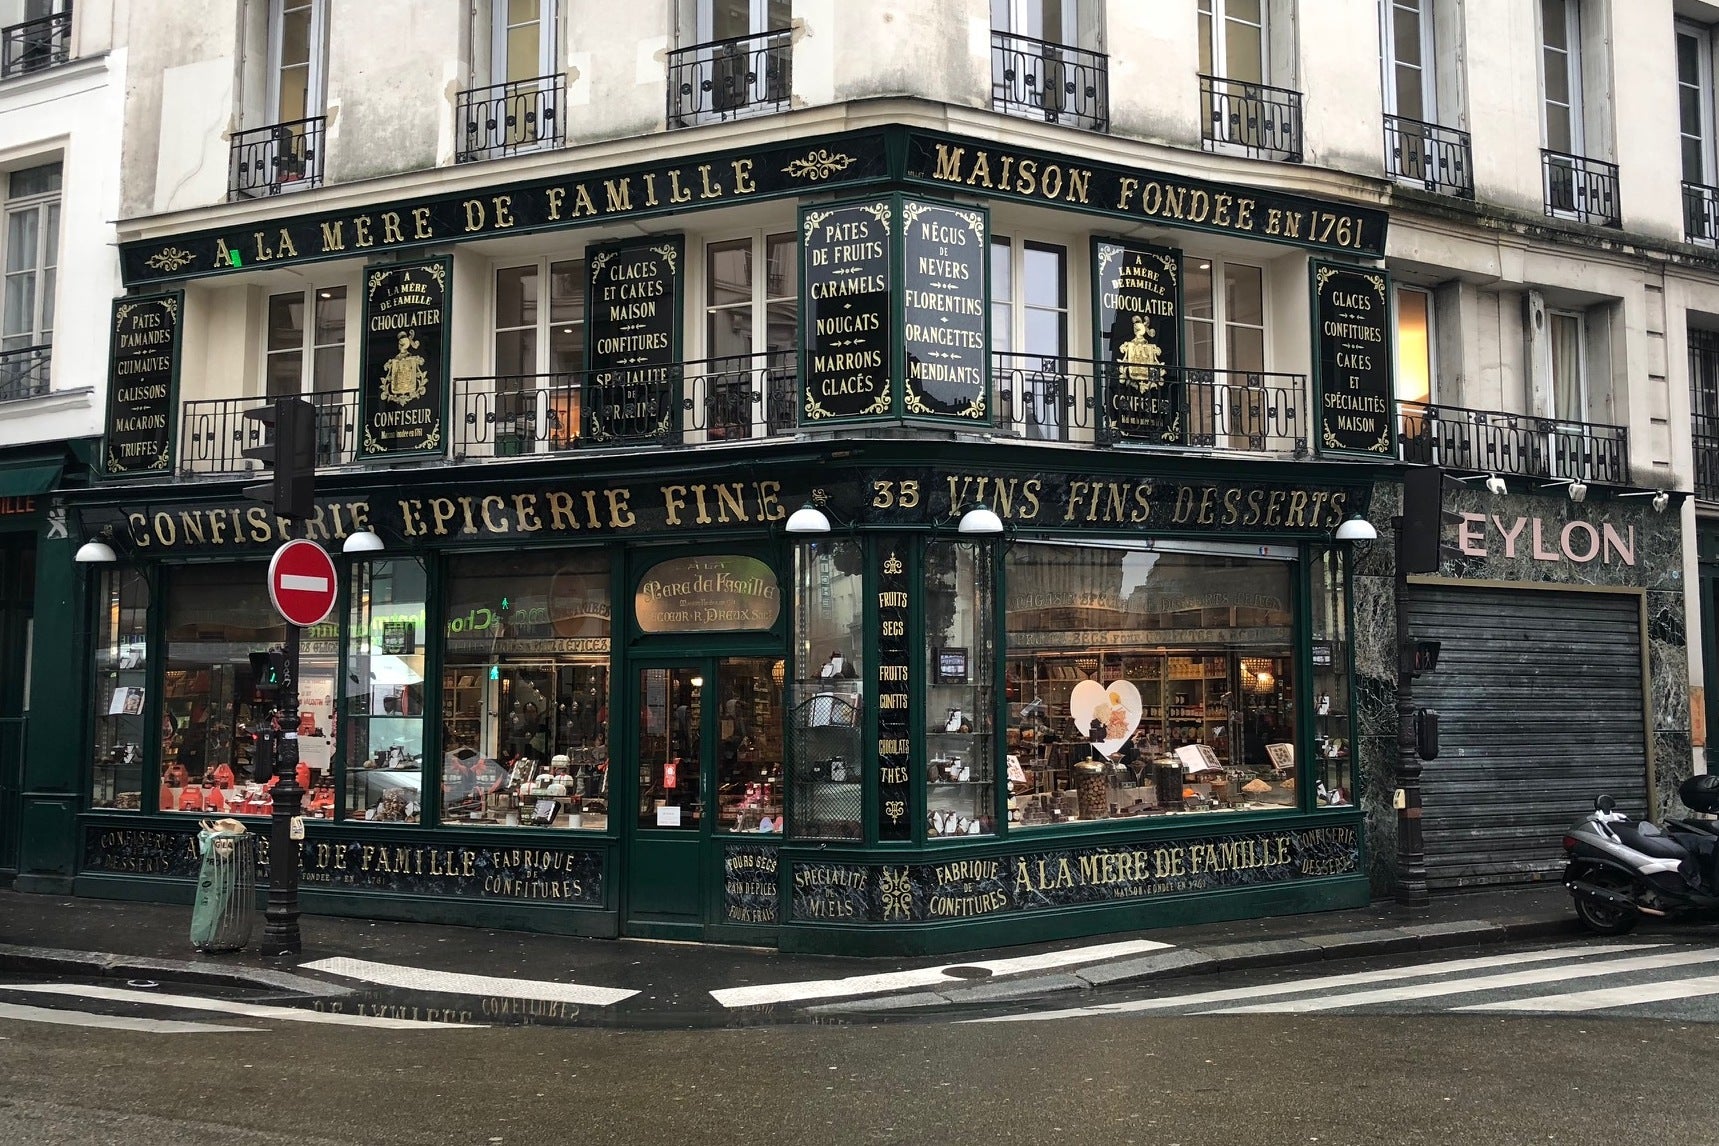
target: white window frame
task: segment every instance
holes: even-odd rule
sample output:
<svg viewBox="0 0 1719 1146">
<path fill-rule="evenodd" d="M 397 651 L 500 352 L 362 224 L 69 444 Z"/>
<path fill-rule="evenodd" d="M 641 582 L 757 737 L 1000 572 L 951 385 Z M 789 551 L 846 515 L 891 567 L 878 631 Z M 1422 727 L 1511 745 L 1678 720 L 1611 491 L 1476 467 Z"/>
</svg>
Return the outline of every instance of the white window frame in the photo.
<svg viewBox="0 0 1719 1146">
<path fill-rule="evenodd" d="M 1552 414 L 1557 423 L 1587 422 L 1590 409 L 1591 396 L 1589 391 L 1588 332 L 1585 313 L 1578 310 L 1559 309 L 1548 306 L 1546 310 L 1548 351 L 1552 374 L 1547 380 Z M 1573 321 L 1575 325 L 1576 369 L 1577 374 L 1576 385 L 1578 408 L 1573 419 L 1558 409 L 1558 386 L 1556 344 L 1554 328 L 1560 319 Z"/>
<path fill-rule="evenodd" d="M 1252 25 L 1251 21 L 1237 19 L 1232 21 L 1228 13 L 1228 0 L 1198 0 L 1197 19 L 1208 22 L 1210 30 L 1209 39 L 1211 53 L 1208 74 L 1215 78 L 1240 83 L 1256 83 L 1270 85 L 1272 81 L 1270 63 L 1270 0 L 1261 0 L 1259 24 L 1260 56 L 1258 77 L 1235 77 L 1227 74 L 1227 50 L 1228 24 L 1232 22 Z"/>
<path fill-rule="evenodd" d="M 345 390 L 353 368 L 351 335 L 353 328 L 353 307 L 357 292 L 352 285 L 343 281 L 332 281 L 300 290 L 268 291 L 263 298 L 262 331 L 261 394 L 267 397 L 270 378 L 270 359 L 276 355 L 299 354 L 299 386 L 295 395 L 311 398 L 320 393 L 333 393 Z M 300 345 L 296 348 L 269 349 L 269 320 L 274 299 L 299 297 L 303 318 Z M 336 290 L 344 291 L 344 311 L 340 342 L 317 342 L 316 308 L 318 303 Z M 316 351 L 337 345 L 342 348 L 342 367 L 332 389 L 319 391 L 316 386 Z"/>
<path fill-rule="evenodd" d="M 793 291 L 779 294 L 771 292 L 769 255 L 771 240 L 786 241 L 798 259 L 798 246 L 793 229 L 758 228 L 740 232 L 708 237 L 701 242 L 697 338 L 707 370 L 719 371 L 718 354 L 710 334 L 711 319 L 719 313 L 745 306 L 751 309 L 752 385 L 764 384 L 764 392 L 751 408 L 750 438 L 762 438 L 769 434 L 769 356 L 774 353 L 769 346 L 769 314 L 771 305 L 792 302 L 795 308 L 795 333 L 790 353 L 798 354 L 801 347 L 798 276 L 796 267 Z M 741 243 L 750 243 L 753 272 L 750 297 L 746 302 L 715 303 L 710 273 L 712 248 Z M 709 375 L 687 372 L 685 397 L 693 401 L 695 409 L 707 409 Z M 699 439 L 707 430 L 689 434 L 689 440 Z M 740 356 L 722 355 L 724 361 Z"/>
<path fill-rule="evenodd" d="M 1080 0 L 1062 0 L 1061 28 L 1052 30 L 1044 27 L 1042 3 L 1038 0 L 991 0 L 993 30 L 1072 47 L 1080 46 L 1078 12 Z"/>
<path fill-rule="evenodd" d="M 1228 435 L 1220 432 L 1223 426 L 1258 426 L 1264 416 L 1255 400 L 1244 397 L 1244 390 L 1264 390 L 1271 369 L 1272 335 L 1271 281 L 1267 264 L 1188 251 L 1183 253 L 1183 266 L 1209 272 L 1212 288 L 1210 320 L 1193 316 L 1188 305 L 1189 275 L 1184 268 L 1183 279 L 1181 364 L 1190 372 L 1184 374 L 1189 420 L 1184 432 L 1190 435 L 1206 431 L 1216 433 L 1220 446 L 1241 451 L 1249 448 L 1246 434 Z M 1257 325 L 1231 319 L 1226 287 L 1228 269 L 1234 265 L 1258 272 L 1260 287 L 1260 320 Z M 1237 367 L 1230 359 L 1228 332 L 1233 328 L 1259 331 L 1262 358 L 1258 367 Z M 1210 325 L 1212 362 L 1207 366 L 1194 365 L 1191 352 L 1195 341 L 1190 334 L 1196 325 Z M 1214 370 L 1210 386 L 1215 391 L 1204 403 L 1197 397 L 1199 370 Z M 1236 412 L 1233 407 L 1242 402 L 1253 402 L 1255 409 Z M 1215 415 L 1208 426 L 1203 414 L 1209 411 Z M 1250 383 L 1246 375 L 1257 372 L 1255 382 Z"/>
<path fill-rule="evenodd" d="M 5 199 L 3 224 L 0 230 L 0 276 L 5 280 L 0 286 L 0 316 L 4 316 L 6 299 L 16 274 L 30 273 L 34 280 L 30 330 L 7 334 L 0 325 L 0 349 L 14 351 L 52 344 L 58 275 L 59 222 L 63 220 L 63 163 L 56 159 L 4 173 L 9 193 L 12 175 L 40 167 L 54 166 L 61 168 L 61 186 L 51 191 Z M 4 269 L 10 265 L 10 251 L 5 248 L 10 239 L 12 218 L 31 213 L 37 214 L 35 257 L 31 266 L 14 273 Z M 6 343 L 28 336 L 28 341 L 14 346 Z"/>
<path fill-rule="evenodd" d="M 707 44 L 716 39 L 714 32 L 714 6 L 712 0 L 696 0 L 696 15 L 697 43 Z M 749 0 L 749 30 L 742 35 L 760 35 L 772 30 L 769 26 L 769 9 L 771 0 Z"/>
<path fill-rule="evenodd" d="M 1580 0 L 1557 0 L 1563 5 L 1567 49 L 1562 49 L 1569 94 L 1568 112 L 1570 123 L 1569 154 L 1585 156 L 1585 144 L 1583 96 L 1583 61 L 1580 13 Z M 1541 135 L 1544 147 L 1553 151 L 1549 130 L 1551 102 L 1546 83 L 1547 54 L 1554 51 L 1547 43 L 1544 26 L 1542 27 L 1539 46 Z M 1543 6 L 1536 5 L 1536 11 L 1543 21 Z"/>
<path fill-rule="evenodd" d="M 553 76 L 559 69 L 559 6 L 557 0 L 537 0 L 538 54 L 534 72 L 520 80 Z M 510 8 L 509 0 L 491 0 L 489 79 L 490 85 L 509 82 L 508 53 L 510 25 L 508 21 Z"/>
<path fill-rule="evenodd" d="M 1076 407 L 1096 408 L 1097 386 L 1092 365 L 1082 371 L 1069 364 L 1075 352 L 1075 247 L 1064 239 L 1015 231 L 1007 234 L 994 232 L 987 250 L 987 266 L 997 247 L 1007 242 L 1010 252 L 1009 298 L 1001 300 L 996 297 L 996 279 L 992 276 L 990 306 L 993 312 L 999 303 L 1008 307 L 1010 321 L 1006 336 L 1000 336 L 993 321 L 991 333 L 992 353 L 1011 355 L 1005 363 L 994 362 L 994 377 L 1009 377 L 1011 368 L 1020 370 L 1017 380 L 1029 393 L 1015 395 L 1014 431 L 1031 440 L 1076 440 L 1084 428 L 1064 424 L 1069 422 L 1067 400 L 1072 398 Z M 1057 253 L 1061 258 L 1062 307 L 1029 306 L 1026 297 L 1026 255 L 1029 248 Z M 1024 347 L 1028 313 L 1033 311 L 1061 314 L 1061 346 L 1054 351 Z M 1045 409 L 1042 401 L 1051 384 L 1059 378 L 1065 388 L 1064 406 Z M 1031 414 L 1044 408 L 1042 420 Z M 1090 433 L 1090 418 L 1083 432 Z"/>
<path fill-rule="evenodd" d="M 1677 20 L 1675 26 L 1676 39 L 1688 38 L 1695 42 L 1697 53 L 1697 105 L 1700 118 L 1699 135 L 1701 169 L 1693 178 L 1682 162 L 1682 150 L 1680 146 L 1679 163 L 1682 181 L 1713 187 L 1715 182 L 1714 117 L 1714 93 L 1712 48 L 1713 42 L 1712 29 L 1686 20 Z M 1682 127 L 1680 114 L 1679 133 L 1680 142 L 1692 137 Z M 1687 85 L 1680 71 L 1676 78 L 1680 94 Z"/>
<path fill-rule="evenodd" d="M 1421 74 L 1422 122 L 1439 123 L 1438 115 L 1434 18 L 1432 9 L 1435 0 L 1380 0 L 1382 70 L 1384 90 L 1384 110 L 1390 115 L 1400 115 L 1400 95 L 1397 74 L 1395 23 L 1400 9 L 1413 9 L 1419 21 L 1421 57 L 1418 69 Z"/>
<path fill-rule="evenodd" d="M 532 452 L 543 452 L 573 444 L 581 430 L 581 410 L 586 356 L 583 332 L 588 316 L 588 298 L 573 319 L 561 320 L 581 328 L 581 354 L 567 371 L 553 369 L 553 268 L 560 264 L 576 264 L 582 292 L 589 289 L 586 251 L 582 248 L 525 259 L 494 259 L 488 270 L 489 299 L 485 353 L 490 386 L 491 412 L 496 418 L 497 443 L 501 434 L 512 433 L 531 444 Z M 503 408 L 500 396 L 509 392 L 492 388 L 500 377 L 496 352 L 497 337 L 503 332 L 532 329 L 535 334 L 531 373 L 516 376 L 534 379 L 536 388 L 542 391 L 542 379 L 566 375 L 569 380 L 546 393 L 542 406 L 533 400 L 529 430 L 503 425 L 503 416 L 513 419 Z M 528 267 L 534 268 L 538 292 L 534 325 L 499 326 L 499 293 L 496 288 L 497 277 L 503 272 Z M 467 403 L 479 401 L 474 393 L 464 396 Z"/>
<path fill-rule="evenodd" d="M 326 108 L 326 60 L 328 7 L 327 0 L 303 0 L 311 9 L 309 36 L 305 118 L 322 116 Z M 266 106 L 266 124 L 285 122 L 281 117 L 280 103 L 282 92 L 281 78 L 284 18 L 288 4 L 299 6 L 294 0 L 269 0 L 267 41 L 268 51 Z"/>
</svg>

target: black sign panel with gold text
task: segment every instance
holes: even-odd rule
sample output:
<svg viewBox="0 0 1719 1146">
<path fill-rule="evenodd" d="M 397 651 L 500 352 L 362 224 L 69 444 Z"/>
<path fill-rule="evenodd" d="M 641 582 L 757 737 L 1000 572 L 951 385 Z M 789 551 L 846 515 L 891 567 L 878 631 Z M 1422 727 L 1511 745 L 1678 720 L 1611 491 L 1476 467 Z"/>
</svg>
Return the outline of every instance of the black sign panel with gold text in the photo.
<svg viewBox="0 0 1719 1146">
<path fill-rule="evenodd" d="M 657 236 L 596 249 L 588 263 L 586 344 L 588 379 L 582 401 L 582 435 L 593 442 L 650 438 L 679 428 L 681 383 L 677 366 L 683 238 L 676 236 Z"/>
<path fill-rule="evenodd" d="M 1095 340 L 1105 359 L 1104 413 L 1110 433 L 1116 439 L 1160 444 L 1184 442 L 1187 431 L 1183 416 L 1183 383 L 1177 368 L 1181 363 L 1180 252 L 1138 243 L 1099 239 L 1093 243 Z"/>
<path fill-rule="evenodd" d="M 891 414 L 892 406 L 891 240 L 895 204 L 886 199 L 801 212 L 805 385 L 800 404 L 802 420 L 807 423 Z"/>
<path fill-rule="evenodd" d="M 109 476 L 130 476 L 173 472 L 183 294 L 175 292 L 157 295 L 116 299 L 113 304 L 110 329 L 110 362 L 104 427 L 103 472 Z"/>
<path fill-rule="evenodd" d="M 372 458 L 441 452 L 445 447 L 444 422 L 448 403 L 450 260 L 438 259 L 419 262 L 375 265 L 366 268 L 359 406 L 360 425 L 359 455 Z"/>
<path fill-rule="evenodd" d="M 1318 438 L 1322 452 L 1356 452 L 1376 456 L 1394 456 L 1395 444 L 1393 401 L 1392 334 L 1389 283 L 1385 271 L 1313 262 L 1314 356 L 1320 420 Z"/>
<path fill-rule="evenodd" d="M 911 579 L 900 549 L 891 547 L 882 558 L 878 587 L 878 660 L 879 666 L 877 730 L 878 803 L 877 808 L 877 839 L 888 841 L 909 840 L 912 836 L 910 765 L 912 718 L 911 713 L 913 650 L 910 640 Z"/>
<path fill-rule="evenodd" d="M 903 201 L 903 299 L 904 401 L 909 414 L 948 417 L 984 422 L 989 418 L 988 401 L 986 271 L 989 262 L 986 213 L 980 209 L 943 206 L 909 199 Z"/>
</svg>

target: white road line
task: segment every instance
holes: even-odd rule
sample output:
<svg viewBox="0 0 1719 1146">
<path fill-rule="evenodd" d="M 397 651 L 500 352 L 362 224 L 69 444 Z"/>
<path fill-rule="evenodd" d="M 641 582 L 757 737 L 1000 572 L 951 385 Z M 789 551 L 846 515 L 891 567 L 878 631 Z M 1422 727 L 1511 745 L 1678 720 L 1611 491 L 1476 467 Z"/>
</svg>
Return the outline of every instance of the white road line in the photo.
<svg viewBox="0 0 1719 1146">
<path fill-rule="evenodd" d="M 0 986 L 0 990 L 34 994 L 54 994 L 74 997 L 146 1004 L 183 1009 L 217 1012 L 262 1019 L 400 1030 L 428 1028 L 473 1029 L 481 1024 L 471 1025 L 433 1021 L 418 1021 L 246 1003 L 241 1001 L 162 993 L 154 991 L 50 983 Z"/>
<path fill-rule="evenodd" d="M 329 958 L 301 964 L 301 968 L 377 984 L 426 992 L 478 996 L 496 996 L 533 1001 L 564 1002 L 580 1005 L 608 1006 L 636 995 L 639 991 L 541 980 L 518 979 L 448 972 L 348 958 Z"/>
<path fill-rule="evenodd" d="M 1199 1012 L 1203 1014 L 1302 1013 L 1412 1000 L 1613 974 L 1719 961 L 1719 952 L 1697 951 L 1588 962 L 1574 966 L 1561 966 L 1427 984 Z"/>
<path fill-rule="evenodd" d="M 1630 1006 L 1719 993 L 1719 976 L 1697 977 L 1544 996 L 1519 1000 L 1511 1000 L 1453 1008 L 1457 1011 L 1578 1012 Z"/>
<path fill-rule="evenodd" d="M 1658 948 L 1663 944 L 1619 944 L 1598 946 L 1554 948 L 1492 956 L 1462 958 L 1402 967 L 1305 979 L 1292 982 L 1227 989 L 1053 1011 L 965 1020 L 974 1023 L 1042 1021 L 1065 1018 L 1150 1011 L 1234 1000 L 1279 996 L 1335 988 L 1461 973 L 1474 970 Z"/>
<path fill-rule="evenodd" d="M 86 1012 L 61 1010 L 0 1002 L 0 1018 L 28 1022 L 163 1034 L 243 1032 L 263 1031 L 264 1028 L 227 1026 L 191 1022 L 110 1016 Z"/>
<path fill-rule="evenodd" d="M 1096 962 L 1168 948 L 1169 944 L 1157 941 L 1133 940 L 1004 959 L 955 963 L 940 966 L 835 979 L 747 986 L 710 991 L 712 996 L 726 1007 L 734 1008 L 824 998 L 882 993 L 920 987 L 944 987 L 974 983 L 972 979 L 950 973 L 952 968 L 983 968 L 990 972 L 985 981 L 1002 976 Z"/>
</svg>

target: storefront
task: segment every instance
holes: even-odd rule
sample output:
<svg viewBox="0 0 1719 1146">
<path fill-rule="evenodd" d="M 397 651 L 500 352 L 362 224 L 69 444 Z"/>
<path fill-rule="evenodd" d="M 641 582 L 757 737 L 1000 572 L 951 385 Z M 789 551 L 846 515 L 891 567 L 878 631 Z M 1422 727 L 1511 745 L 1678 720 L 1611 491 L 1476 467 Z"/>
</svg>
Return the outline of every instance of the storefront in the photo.
<svg viewBox="0 0 1719 1146">
<path fill-rule="evenodd" d="M 693 936 L 836 950 L 927 949 L 1366 900 L 1352 767 L 1348 574 L 1331 529 L 1365 501 L 1367 487 L 1341 479 L 1286 482 L 1267 467 L 1238 468 L 1219 481 L 1121 471 L 984 468 L 985 447 L 950 448 L 947 467 L 915 465 L 909 448 L 876 443 L 838 462 L 802 446 L 776 455 L 764 480 L 736 470 L 600 480 L 479 480 L 326 495 L 320 522 L 329 542 L 365 525 L 385 538 L 385 551 L 351 559 L 340 618 L 305 634 L 300 745 L 310 795 L 302 881 L 311 910 L 513 923 L 577 933 Z M 86 530 L 110 526 L 122 559 L 95 576 L 90 811 L 83 819 L 80 893 L 184 895 L 196 821 L 212 812 L 265 815 L 270 801 L 249 770 L 247 655 L 285 635 L 261 588 L 273 532 L 211 528 L 245 509 L 217 496 L 82 505 Z M 981 499 L 1005 522 L 1001 535 L 961 534 L 958 522 Z M 829 532 L 787 533 L 790 506 L 814 504 Z"/>
<path fill-rule="evenodd" d="M 1437 668 L 1414 681 L 1415 702 L 1440 713 L 1440 756 L 1423 767 L 1423 826 L 1429 884 L 1435 891 L 1470 886 L 1558 879 L 1562 872 L 1561 834 L 1607 792 L 1632 816 L 1677 810 L 1677 785 L 1691 773 L 1691 750 L 1681 544 L 1674 507 L 1656 511 L 1645 493 L 1572 501 L 1558 485 L 1549 494 L 1525 488 L 1495 495 L 1482 488 L 1447 489 L 1446 508 L 1458 516 L 1443 531 L 1449 554 L 1439 575 L 1409 579 L 1409 626 L 1415 639 L 1440 642 Z M 1361 635 L 1359 663 L 1362 726 L 1394 732 L 1394 663 L 1387 658 L 1395 634 L 1376 624 Z M 1370 560 L 1355 583 L 1361 612 L 1389 623 L 1389 581 Z M 1379 768 L 1362 779 L 1366 792 L 1390 794 L 1392 753 L 1381 742 L 1363 756 Z M 1393 850 L 1388 809 L 1370 807 L 1374 854 Z"/>
</svg>

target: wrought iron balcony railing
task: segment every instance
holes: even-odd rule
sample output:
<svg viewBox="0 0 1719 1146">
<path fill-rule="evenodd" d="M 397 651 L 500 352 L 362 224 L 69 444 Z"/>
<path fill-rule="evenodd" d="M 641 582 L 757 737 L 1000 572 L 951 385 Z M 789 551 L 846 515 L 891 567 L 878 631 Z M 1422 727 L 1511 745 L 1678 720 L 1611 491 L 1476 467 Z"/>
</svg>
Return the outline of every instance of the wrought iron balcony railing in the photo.
<svg viewBox="0 0 1719 1146">
<path fill-rule="evenodd" d="M 1301 93 L 1295 90 L 1201 74 L 1200 79 L 1203 122 L 1202 141 L 1206 150 L 1239 150 L 1250 157 L 1276 159 L 1288 162 L 1301 162 L 1303 146 Z"/>
<path fill-rule="evenodd" d="M 254 198 L 320 185 L 324 172 L 324 117 L 317 116 L 236 133 L 231 139 L 229 196 L 234 200 Z"/>
<path fill-rule="evenodd" d="M 40 18 L 0 28 L 0 78 L 9 78 L 34 72 L 65 63 L 70 57 L 72 22 L 72 14 L 69 5 L 65 10 Z"/>
<path fill-rule="evenodd" d="M 632 370 L 575 371 L 549 374 L 458 378 L 454 380 L 453 447 L 455 460 L 517 457 L 580 448 L 633 444 L 679 445 L 691 441 L 737 441 L 793 434 L 796 423 L 797 357 L 793 350 L 733 356 Z"/>
<path fill-rule="evenodd" d="M 1625 427 L 1413 402 L 1398 402 L 1400 453 L 1405 462 L 1439 465 L 1451 469 L 1551 479 L 1569 479 L 1623 485 L 1629 481 L 1628 432 Z"/>
<path fill-rule="evenodd" d="M 792 50 L 790 31 L 779 30 L 691 46 L 670 53 L 668 70 L 667 123 L 672 129 L 781 111 L 790 106 Z"/>
<path fill-rule="evenodd" d="M 1474 187 L 1470 135 L 1465 131 L 1386 113 L 1384 117 L 1385 153 L 1388 174 L 1396 178 L 1421 184 L 1428 192 L 1449 194 L 1468 199 L 1474 198 Z"/>
<path fill-rule="evenodd" d="M 11 401 L 46 395 L 50 389 L 51 343 L 0 352 L 0 402 Z"/>
<path fill-rule="evenodd" d="M 1597 226 L 1621 227 L 1618 187 L 1618 167 L 1613 163 L 1542 148 L 1544 207 L 1546 215 L 1570 218 Z"/>
<path fill-rule="evenodd" d="M 561 146 L 564 140 L 565 77 L 559 73 L 531 79 L 501 83 L 458 93 L 456 100 L 456 161 L 461 163 L 508 156 L 524 151 Z"/>
<path fill-rule="evenodd" d="M 1708 246 L 1719 245 L 1719 188 L 1695 183 L 1682 182 L 1682 194 L 1684 217 L 1684 232 L 1686 241 Z"/>
<path fill-rule="evenodd" d="M 991 34 L 993 107 L 1001 112 L 1103 132 L 1108 131 L 1108 57 L 1101 53 L 995 30 Z"/>
<path fill-rule="evenodd" d="M 181 472 L 187 474 L 239 474 L 255 468 L 255 463 L 241 453 L 246 448 L 265 444 L 260 423 L 244 418 L 245 411 L 263 407 L 275 399 L 267 397 L 188 401 L 181 404 L 179 446 Z M 316 411 L 316 464 L 321 467 L 349 464 L 354 460 L 358 417 L 358 390 L 313 393 L 308 396 Z"/>
<path fill-rule="evenodd" d="M 1030 440 L 1193 448 L 1301 457 L 1309 453 L 1308 383 L 1303 375 L 1172 366 L 1121 366 L 1108 362 L 998 352 L 992 356 L 998 432 Z"/>
</svg>

